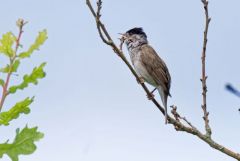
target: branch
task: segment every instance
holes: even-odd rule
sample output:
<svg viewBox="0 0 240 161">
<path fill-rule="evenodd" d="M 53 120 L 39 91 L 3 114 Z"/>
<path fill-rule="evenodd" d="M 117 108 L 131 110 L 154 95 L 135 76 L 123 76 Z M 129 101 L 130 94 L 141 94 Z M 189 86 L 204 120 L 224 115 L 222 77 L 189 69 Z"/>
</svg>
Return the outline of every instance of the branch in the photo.
<svg viewBox="0 0 240 161">
<path fill-rule="evenodd" d="M 218 150 L 238 160 L 240 160 L 240 154 L 236 153 L 217 143 L 210 137 L 206 134 L 201 133 L 201 132 L 186 119 L 186 117 L 181 117 L 175 110 L 175 115 L 173 111 L 174 118 L 169 115 L 167 115 L 168 123 L 173 125 L 176 130 L 179 131 L 187 132 L 188 133 L 196 136 L 205 142 L 210 146 L 213 148 Z M 127 66 L 136 79 L 140 82 L 141 82 L 140 79 L 131 65 L 125 57 L 121 49 L 122 47 L 122 41 L 119 49 L 113 41 L 101 20 L 100 21 L 101 14 L 100 14 L 102 6 L 102 1 L 100 0 L 97 1 L 97 11 L 95 12 L 90 1 L 91 0 L 86 0 L 86 3 L 90 11 L 95 19 L 99 34 L 100 37 L 104 43 L 110 46 L 113 50 L 121 59 Z M 159 109 L 161 113 L 165 116 L 165 111 L 163 107 L 157 102 L 155 98 L 154 97 L 151 101 L 153 102 L 155 106 Z M 144 83 L 141 83 L 140 84 L 142 88 L 143 88 L 147 95 L 147 96 L 151 96 L 151 93 Z M 205 39 L 204 52 L 204 56 L 205 54 L 206 48 L 206 44 Z M 188 126 L 184 125 L 179 119 L 183 120 Z M 206 77 L 204 72 L 204 76 L 205 86 L 206 84 Z M 205 55 L 204 58 L 204 70 L 203 70 L 205 73 Z M 208 18 L 207 28 L 208 30 L 208 25 L 210 21 Z M 207 36 L 207 31 L 205 35 Z M 206 111 L 206 116 L 208 115 Z M 206 117 L 207 119 L 208 121 L 208 117 Z M 207 7 L 206 10 L 207 12 Z M 207 14 L 208 16 L 208 11 Z"/>
<path fill-rule="evenodd" d="M 177 111 L 177 106 L 171 105 L 173 106 L 169 106 L 172 108 L 171 112 L 175 118 L 175 120 L 179 121 L 179 123 L 181 119 L 182 120 L 189 125 L 192 129 L 196 130 L 198 129 L 194 126 L 193 126 L 191 122 L 186 119 L 186 117 L 184 117 L 180 116 L 180 115 Z"/>
<path fill-rule="evenodd" d="M 209 117 L 208 119 L 209 112 L 207 110 L 207 101 L 206 97 L 207 89 L 206 80 L 207 78 L 205 69 L 205 65 L 206 53 L 207 43 L 208 39 L 207 39 L 209 24 L 211 20 L 211 18 L 209 18 L 208 9 L 208 0 L 202 0 L 203 6 L 204 4 L 205 16 L 206 21 L 205 23 L 204 38 L 203 42 L 202 57 L 202 78 L 200 79 L 202 83 L 202 96 L 203 102 L 202 107 L 204 115 L 203 118 L 205 123 L 205 127 L 206 135 L 209 137 L 211 137 L 212 132 L 209 123 Z"/>
<path fill-rule="evenodd" d="M 8 87 L 10 80 L 10 78 L 12 74 L 12 69 L 14 61 L 16 57 L 17 51 L 20 45 L 20 41 L 23 31 L 23 27 L 27 22 L 26 23 L 23 19 L 19 19 L 17 22 L 17 26 L 19 27 L 19 31 L 18 36 L 16 40 L 15 50 L 14 51 L 14 55 L 11 57 L 10 58 L 9 72 L 8 72 L 6 80 L 3 86 L 2 95 L 0 102 L 0 113 L 3 107 L 3 105 L 8 94 Z"/>
</svg>

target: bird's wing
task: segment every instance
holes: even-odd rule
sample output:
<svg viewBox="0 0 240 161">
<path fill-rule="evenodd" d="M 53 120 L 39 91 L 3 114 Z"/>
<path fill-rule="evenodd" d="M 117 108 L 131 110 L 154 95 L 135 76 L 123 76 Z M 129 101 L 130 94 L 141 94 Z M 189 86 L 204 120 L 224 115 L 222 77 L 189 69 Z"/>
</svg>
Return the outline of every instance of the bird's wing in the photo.
<svg viewBox="0 0 240 161">
<path fill-rule="evenodd" d="M 167 67 L 163 60 L 159 57 L 155 50 L 150 46 L 146 44 L 141 47 L 142 50 L 141 59 L 147 71 L 152 77 L 157 84 L 161 86 L 166 94 L 170 95 L 169 90 L 170 90 L 171 82 L 171 77 L 170 75 Z"/>
</svg>

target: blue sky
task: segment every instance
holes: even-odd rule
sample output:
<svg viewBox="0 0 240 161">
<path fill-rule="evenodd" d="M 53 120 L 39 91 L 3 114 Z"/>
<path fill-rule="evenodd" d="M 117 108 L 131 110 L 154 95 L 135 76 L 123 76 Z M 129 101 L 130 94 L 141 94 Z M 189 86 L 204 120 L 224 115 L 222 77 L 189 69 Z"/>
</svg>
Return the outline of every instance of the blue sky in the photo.
<svg viewBox="0 0 240 161">
<path fill-rule="evenodd" d="M 10 127 L 0 127 L 1 142 L 13 138 L 16 127 L 22 128 L 27 124 L 31 126 L 39 125 L 39 130 L 45 132 L 45 138 L 37 143 L 38 149 L 33 155 L 19 157 L 21 161 L 47 161 L 53 160 L 64 161 L 68 160 L 75 161 L 144 161 L 148 160 L 155 161 L 163 160 L 168 161 L 183 160 L 188 161 L 217 160 L 221 161 L 232 160 L 223 154 L 210 148 L 209 146 L 193 136 L 175 131 L 171 125 L 165 125 L 163 117 L 158 110 L 147 98 L 145 94 L 127 68 L 113 52 L 110 48 L 104 45 L 98 36 L 94 20 L 83 0 L 37 0 L 33 1 L 27 0 L 15 1 L 11 0 L 2 2 L 0 34 L 10 31 L 17 33 L 15 22 L 19 17 L 28 21 L 21 43 L 27 48 L 40 30 L 47 29 L 49 38 L 39 52 L 35 53 L 30 60 L 25 60 L 19 70 L 21 74 L 31 71 L 34 66 L 44 61 L 48 63 L 46 69 L 47 77 L 40 81 L 39 85 L 18 93 L 14 96 L 6 100 L 5 110 L 16 102 L 28 96 L 36 95 L 35 101 L 32 106 L 31 114 L 12 122 Z M 118 43 L 118 33 L 137 26 L 143 27 L 151 44 L 165 61 L 169 68 L 172 78 L 171 97 L 168 104 L 178 105 L 178 111 L 187 117 L 191 122 L 202 130 L 204 126 L 201 107 L 201 54 L 204 24 L 204 12 L 200 0 L 173 1 L 155 0 L 148 1 L 126 0 L 119 1 L 103 0 L 102 19 L 114 39 Z M 240 115 L 237 110 L 240 106 L 240 100 L 224 90 L 224 86 L 228 81 L 240 89 L 239 65 L 240 13 L 238 0 L 210 0 L 209 8 L 212 19 L 209 31 L 209 40 L 207 52 L 208 97 L 208 108 L 210 112 L 210 122 L 213 132 L 213 138 L 220 143 L 236 151 L 240 151 L 238 138 L 240 134 L 238 127 L 240 120 Z M 10 161 L 6 155 L 2 160 Z M 129 53 L 124 49 L 127 58 Z M 160 99 L 156 92 L 156 98 Z"/>
</svg>

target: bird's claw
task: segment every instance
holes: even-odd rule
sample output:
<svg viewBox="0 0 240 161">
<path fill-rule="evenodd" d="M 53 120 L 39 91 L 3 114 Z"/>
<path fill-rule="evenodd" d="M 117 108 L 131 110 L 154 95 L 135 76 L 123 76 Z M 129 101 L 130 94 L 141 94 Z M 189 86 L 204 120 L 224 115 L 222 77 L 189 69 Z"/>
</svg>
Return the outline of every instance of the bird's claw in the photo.
<svg viewBox="0 0 240 161">
<path fill-rule="evenodd" d="M 154 98 L 154 94 L 153 93 L 149 93 L 147 96 L 149 100 L 152 100 Z"/>
<path fill-rule="evenodd" d="M 143 77 L 139 77 L 139 79 L 137 79 L 137 81 L 139 84 L 143 84 L 145 82 Z"/>
<path fill-rule="evenodd" d="M 154 98 L 154 94 L 153 94 L 157 88 L 156 88 L 146 96 L 149 98 L 147 99 L 152 100 Z"/>
</svg>

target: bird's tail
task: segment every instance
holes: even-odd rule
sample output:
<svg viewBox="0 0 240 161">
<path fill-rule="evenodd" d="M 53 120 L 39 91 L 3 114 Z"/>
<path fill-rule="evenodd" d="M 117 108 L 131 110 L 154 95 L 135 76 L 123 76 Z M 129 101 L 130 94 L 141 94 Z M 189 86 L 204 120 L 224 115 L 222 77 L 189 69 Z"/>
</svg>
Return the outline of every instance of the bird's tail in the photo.
<svg viewBox="0 0 240 161">
<path fill-rule="evenodd" d="M 167 103 L 168 93 L 167 95 L 165 91 L 164 93 L 164 90 L 160 87 L 157 88 L 161 98 L 163 105 L 165 109 L 165 124 L 167 124 L 167 114 L 168 116 L 167 111 Z"/>
</svg>

